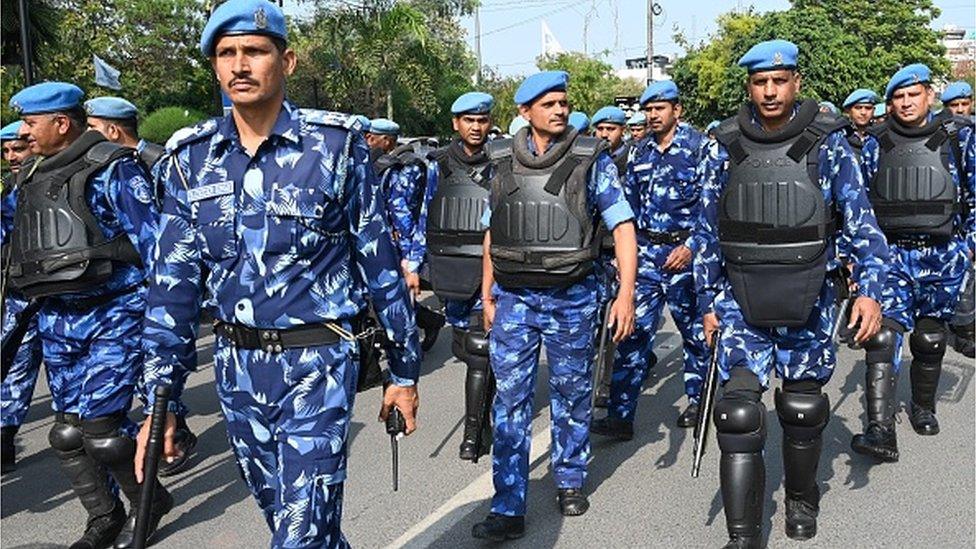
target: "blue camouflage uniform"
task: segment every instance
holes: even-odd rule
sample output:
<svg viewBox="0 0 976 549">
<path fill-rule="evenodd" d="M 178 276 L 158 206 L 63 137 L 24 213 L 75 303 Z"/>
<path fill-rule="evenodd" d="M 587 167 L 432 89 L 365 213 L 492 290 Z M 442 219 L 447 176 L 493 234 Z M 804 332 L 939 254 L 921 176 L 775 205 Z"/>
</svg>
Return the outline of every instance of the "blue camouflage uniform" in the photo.
<svg viewBox="0 0 976 549">
<path fill-rule="evenodd" d="M 548 364 L 552 431 L 551 459 L 554 478 L 558 488 L 579 488 L 583 486 L 590 452 L 589 427 L 591 416 L 592 368 L 599 279 L 594 273 L 582 281 L 567 287 L 552 289 L 504 288 L 496 284 L 492 288 L 496 311 L 490 337 L 491 364 L 497 382 L 497 393 L 493 408 L 494 439 L 493 456 L 493 478 L 495 493 L 492 499 L 491 513 L 516 517 L 525 514 L 531 432 L 532 410 L 540 345 L 545 343 Z M 590 170 L 587 183 L 587 201 L 595 219 L 598 214 L 608 229 L 612 230 L 619 224 L 633 219 L 633 213 L 620 188 L 616 167 L 607 153 L 600 153 Z M 481 221 L 490 226 L 491 211 L 489 206 Z M 529 135 L 529 149 L 536 154 L 534 143 Z"/>
<path fill-rule="evenodd" d="M 368 163 L 368 150 L 360 132 L 347 129 L 356 123 L 343 115 L 298 109 L 286 100 L 267 140 L 250 156 L 241 145 L 232 116 L 213 119 L 181 131 L 171 139 L 159 174 L 165 189 L 155 269 L 150 285 L 145 329 L 146 379 L 149 392 L 190 368 L 201 302 L 212 310 L 217 321 L 259 328 L 283 329 L 332 321 L 351 331 L 354 319 L 365 309 L 367 293 L 391 342 L 389 360 L 393 384 L 414 385 L 419 373 L 419 341 L 375 177 Z M 346 445 L 357 380 L 357 343 L 353 341 L 270 352 L 236 347 L 221 335 L 217 340 L 214 358 L 217 389 L 231 444 L 241 470 L 272 531 L 272 547 L 331 547 L 348 545 L 340 530 L 343 484 L 346 478 Z"/>
<path fill-rule="evenodd" d="M 647 138 L 636 145 L 628 162 L 623 187 L 624 193 L 636 215 L 638 251 L 638 269 L 636 289 L 636 322 L 634 334 L 618 344 L 611 390 L 611 405 L 607 408 L 611 417 L 633 422 L 639 393 L 649 371 L 648 358 L 653 351 L 654 337 L 666 302 L 683 339 L 685 391 L 691 402 L 697 402 L 704 369 L 707 363 L 707 352 L 697 303 L 691 264 L 678 273 L 661 269 L 670 253 L 679 245 L 687 246 L 696 255 L 702 246 L 701 239 L 695 235 L 700 214 L 702 169 L 707 153 L 707 138 L 687 123 L 679 123 L 672 142 L 663 152 L 658 149 L 656 134 L 649 133 Z M 680 233 L 684 238 L 679 243 L 655 243 L 651 238 L 661 233 Z"/>
<path fill-rule="evenodd" d="M 789 381 L 814 380 L 824 383 L 832 376 L 835 360 L 835 350 L 831 340 L 836 290 L 834 283 L 828 280 L 822 290 L 806 325 L 795 328 L 759 328 L 747 323 L 726 279 L 718 238 L 717 220 L 720 197 L 728 179 L 729 153 L 721 143 L 711 143 L 704 169 L 701 228 L 702 246 L 695 258 L 694 273 L 701 313 L 715 312 L 720 320 L 720 372 L 722 380 L 728 380 L 731 368 L 743 367 L 755 374 L 764 386 L 768 386 L 770 371 L 775 367 L 778 376 Z M 821 144 L 818 156 L 819 183 L 828 207 L 839 211 L 843 219 L 843 236 L 853 242 L 853 253 L 858 261 L 854 279 L 858 285 L 858 294 L 879 301 L 888 253 L 886 243 L 864 191 L 862 174 L 843 131 L 834 131 Z M 834 245 L 829 245 L 827 270 L 839 267 Z M 754 113 L 751 121 L 758 127 L 759 123 Z"/>
<path fill-rule="evenodd" d="M 382 175 L 381 187 L 384 193 L 384 204 L 390 225 L 394 232 L 396 245 L 401 259 L 406 260 L 408 271 L 417 273 L 423 261 L 424 250 L 416 246 L 415 241 L 419 239 L 418 233 L 422 233 L 424 229 L 418 220 L 422 202 L 424 198 L 425 174 L 423 168 L 412 164 L 388 169 Z M 436 162 L 430 169 L 434 170 L 427 179 L 429 185 L 431 178 L 436 179 Z"/>
<path fill-rule="evenodd" d="M 956 232 L 952 238 L 940 242 L 927 241 L 925 237 L 895 239 L 889 242 L 890 258 L 880 302 L 885 317 L 899 323 L 906 333 L 914 330 L 917 319 L 929 317 L 944 321 L 951 320 L 960 295 L 976 244 L 976 210 L 976 141 L 972 127 L 963 127 L 957 132 L 964 159 L 961 167 L 953 154 L 949 156 L 949 171 L 965 206 L 965 216 L 958 214 L 955 222 Z M 878 170 L 880 145 L 873 135 L 867 136 L 862 154 L 862 164 L 864 179 L 868 188 Z M 899 372 L 901 352 L 904 334 L 897 330 L 894 360 L 895 373 Z"/>
</svg>

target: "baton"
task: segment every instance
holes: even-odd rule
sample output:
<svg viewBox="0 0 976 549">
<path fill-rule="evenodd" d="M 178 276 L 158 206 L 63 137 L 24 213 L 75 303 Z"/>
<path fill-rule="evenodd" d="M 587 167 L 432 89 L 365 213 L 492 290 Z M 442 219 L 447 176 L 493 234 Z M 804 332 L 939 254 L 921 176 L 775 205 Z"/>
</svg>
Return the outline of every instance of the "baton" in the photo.
<svg viewBox="0 0 976 549">
<path fill-rule="evenodd" d="M 168 405 L 170 398 L 171 390 L 170 386 L 157 386 L 155 390 L 155 400 L 150 418 L 150 430 L 143 468 L 144 473 L 140 496 L 139 506 L 134 531 L 134 549 L 145 549 L 147 542 L 147 536 L 157 480 L 158 465 L 163 449 Z"/>
</svg>

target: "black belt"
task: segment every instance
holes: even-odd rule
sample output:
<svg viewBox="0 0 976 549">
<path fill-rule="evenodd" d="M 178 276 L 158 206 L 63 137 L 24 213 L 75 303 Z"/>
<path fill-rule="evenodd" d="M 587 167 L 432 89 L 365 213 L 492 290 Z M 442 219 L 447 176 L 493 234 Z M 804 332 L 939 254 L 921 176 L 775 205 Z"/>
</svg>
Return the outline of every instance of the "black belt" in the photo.
<svg viewBox="0 0 976 549">
<path fill-rule="evenodd" d="M 683 244 L 691 234 L 691 230 L 681 230 L 669 232 L 661 232 L 645 230 L 639 230 L 638 234 L 646 240 L 654 244 L 667 245 L 672 245 Z"/>
<path fill-rule="evenodd" d="M 229 341 L 233 346 L 245 349 L 258 350 L 263 350 L 270 353 L 279 353 L 288 348 L 304 348 L 338 343 L 344 338 L 334 329 L 325 324 L 314 324 L 285 329 L 268 329 L 256 328 L 214 320 L 214 332 Z M 334 325 L 337 330 L 344 330 L 340 326 Z M 354 338 L 354 334 L 348 333 Z"/>
</svg>

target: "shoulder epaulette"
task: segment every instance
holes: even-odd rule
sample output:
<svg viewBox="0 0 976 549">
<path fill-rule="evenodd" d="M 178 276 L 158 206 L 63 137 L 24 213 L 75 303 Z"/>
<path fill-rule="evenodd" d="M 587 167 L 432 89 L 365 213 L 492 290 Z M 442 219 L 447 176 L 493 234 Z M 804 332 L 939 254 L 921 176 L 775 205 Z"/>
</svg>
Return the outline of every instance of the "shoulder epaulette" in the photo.
<svg viewBox="0 0 976 549">
<path fill-rule="evenodd" d="M 178 130 L 170 137 L 165 146 L 166 152 L 172 152 L 186 145 L 210 136 L 216 132 L 217 128 L 217 119 L 213 118 Z"/>
<path fill-rule="evenodd" d="M 312 109 L 300 109 L 300 112 L 306 122 L 311 124 L 340 127 L 353 130 L 363 131 L 363 126 L 359 118 L 345 113 Z"/>
</svg>

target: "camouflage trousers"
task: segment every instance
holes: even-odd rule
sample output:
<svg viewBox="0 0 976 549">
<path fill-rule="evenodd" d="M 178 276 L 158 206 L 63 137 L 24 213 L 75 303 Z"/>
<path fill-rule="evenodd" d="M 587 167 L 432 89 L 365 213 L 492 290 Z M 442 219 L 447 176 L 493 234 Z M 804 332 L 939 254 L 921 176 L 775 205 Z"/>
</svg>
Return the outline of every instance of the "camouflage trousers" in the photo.
<svg viewBox="0 0 976 549">
<path fill-rule="evenodd" d="M 17 351 L 10 369 L 0 386 L 0 427 L 19 426 L 23 423 L 29 408 L 39 372 L 42 359 L 41 341 L 37 332 L 37 318 L 21 319 L 30 323 Z M 5 303 L 2 322 L 2 332 L 4 342 L 14 328 L 17 320 L 16 315 L 23 311 L 27 304 L 26 300 L 8 295 Z"/>
</svg>

